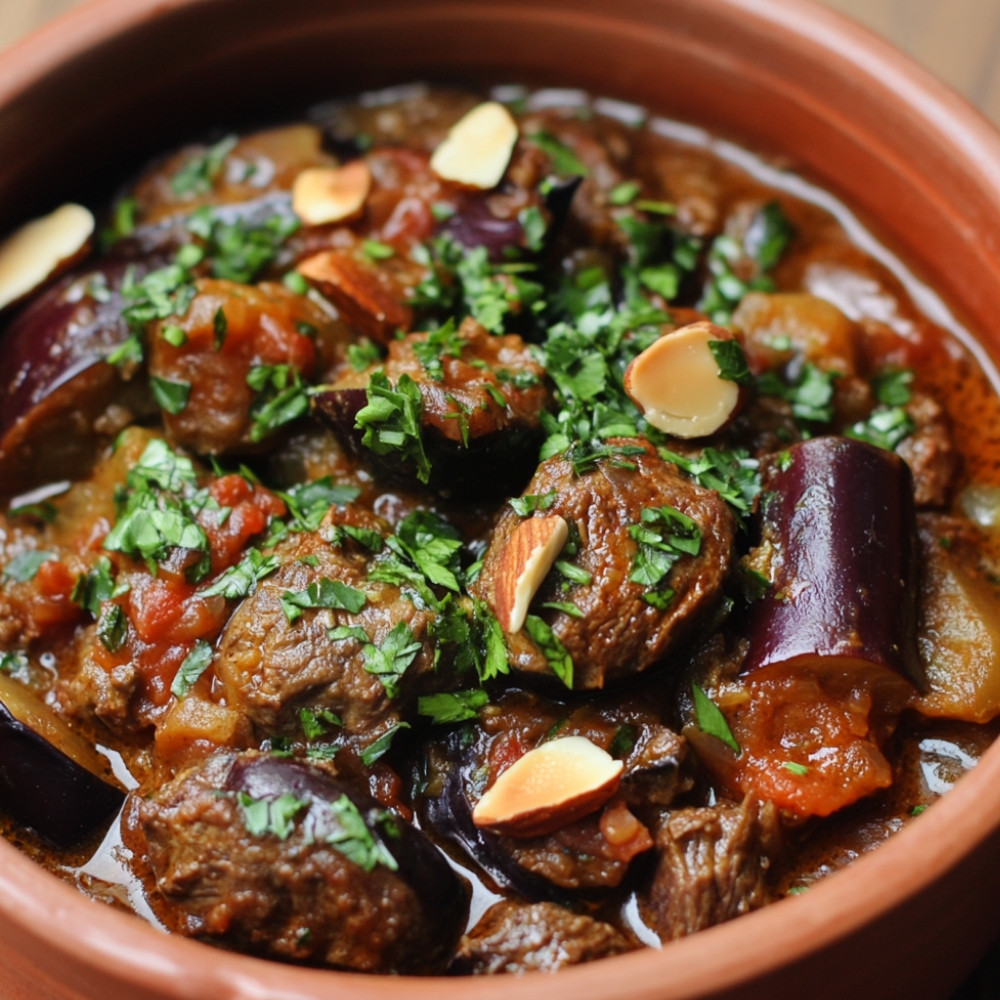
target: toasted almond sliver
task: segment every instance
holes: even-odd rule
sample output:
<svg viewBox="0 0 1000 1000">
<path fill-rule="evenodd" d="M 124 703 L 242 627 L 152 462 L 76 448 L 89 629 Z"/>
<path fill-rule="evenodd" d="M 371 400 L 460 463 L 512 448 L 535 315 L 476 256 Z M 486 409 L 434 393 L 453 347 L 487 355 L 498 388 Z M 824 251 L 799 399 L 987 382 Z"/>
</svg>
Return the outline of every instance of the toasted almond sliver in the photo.
<svg viewBox="0 0 1000 1000">
<path fill-rule="evenodd" d="M 707 321 L 698 321 L 661 337 L 632 361 L 625 373 L 625 390 L 643 412 L 648 422 L 661 431 L 682 438 L 696 438 L 711 435 L 723 427 L 738 412 L 742 399 L 740 385 L 721 377 L 718 363 L 710 347 L 711 342 L 732 339 L 730 332 Z"/>
<path fill-rule="evenodd" d="M 0 244 L 0 308 L 19 300 L 33 291 L 51 277 L 77 260 L 86 251 L 95 228 L 95 220 L 90 211 L 81 205 L 68 202 L 47 215 L 26 224 Z"/>
<path fill-rule="evenodd" d="M 497 619 L 507 632 L 518 632 L 523 626 L 532 600 L 568 540 L 568 524 L 560 515 L 540 515 L 521 521 L 514 531 L 501 557 L 497 573 L 495 589 Z"/>
<path fill-rule="evenodd" d="M 625 765 L 583 736 L 569 736 L 551 740 L 529 751 L 502 773 L 484 794 L 473 810 L 473 821 L 477 825 L 515 836 L 537 836 L 562 827 L 598 809 L 615 794 Z"/>
<path fill-rule="evenodd" d="M 472 109 L 453 126 L 445 140 L 437 147 L 430 161 L 431 168 L 441 178 L 471 187 L 487 190 L 497 186 L 505 173 L 518 137 L 518 126 L 506 107 L 496 102 L 485 102 Z"/>
<path fill-rule="evenodd" d="M 363 209 L 371 188 L 372 178 L 366 161 L 358 159 L 339 167 L 310 167 L 297 174 L 292 189 L 292 207 L 296 215 L 307 225 L 319 225 L 347 221 L 356 217 Z"/>
</svg>

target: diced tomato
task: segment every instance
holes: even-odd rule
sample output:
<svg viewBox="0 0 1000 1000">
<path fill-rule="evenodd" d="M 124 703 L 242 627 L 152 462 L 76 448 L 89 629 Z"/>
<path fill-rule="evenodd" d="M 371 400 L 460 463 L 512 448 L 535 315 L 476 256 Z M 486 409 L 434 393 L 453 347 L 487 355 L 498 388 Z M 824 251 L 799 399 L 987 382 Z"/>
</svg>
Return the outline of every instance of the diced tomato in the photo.
<svg viewBox="0 0 1000 1000">
<path fill-rule="evenodd" d="M 803 816 L 826 816 L 892 783 L 892 769 L 879 747 L 889 725 L 872 693 L 873 677 L 828 677 L 803 672 L 748 681 L 749 700 L 728 715 L 731 730 L 742 751 L 731 765 L 732 778 L 741 792 L 755 791 L 761 798 L 773 800 L 781 809 Z"/>
<path fill-rule="evenodd" d="M 54 626 L 75 622 L 81 618 L 81 609 L 71 601 L 70 597 L 76 580 L 76 575 L 64 562 L 57 560 L 47 560 L 40 565 L 31 583 L 37 596 L 30 603 L 30 614 L 34 627 L 41 631 Z"/>
<path fill-rule="evenodd" d="M 216 573 L 238 562 L 249 540 L 266 529 L 269 518 L 282 516 L 286 510 L 284 502 L 276 495 L 263 487 L 252 484 L 240 475 L 232 474 L 217 479 L 210 487 L 210 495 L 223 507 L 231 509 L 228 515 L 220 524 L 218 519 L 213 519 L 204 524 L 212 552 L 212 572 Z"/>
</svg>

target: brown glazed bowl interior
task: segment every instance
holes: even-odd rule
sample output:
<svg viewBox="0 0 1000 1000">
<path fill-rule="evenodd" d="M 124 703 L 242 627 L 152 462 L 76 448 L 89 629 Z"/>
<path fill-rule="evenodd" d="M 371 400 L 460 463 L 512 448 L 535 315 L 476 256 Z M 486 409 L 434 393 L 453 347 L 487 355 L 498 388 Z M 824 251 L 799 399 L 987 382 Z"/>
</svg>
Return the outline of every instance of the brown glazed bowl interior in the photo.
<svg viewBox="0 0 1000 1000">
<path fill-rule="evenodd" d="M 513 81 L 572 86 L 638 103 L 774 155 L 844 199 L 981 337 L 987 353 L 1000 356 L 1000 138 L 983 119 L 912 64 L 866 32 L 804 0 L 286 0 L 94 0 L 0 58 L 0 230 L 63 200 L 104 193 L 144 157 L 212 123 L 265 119 L 334 95 L 411 79 Z M 801 896 L 667 946 L 546 975 L 475 980 L 372 977 L 294 968 L 230 954 L 158 933 L 137 919 L 93 904 L 0 842 L 0 997 L 38 1000 L 313 1000 L 333 996 L 349 1000 L 540 1000 L 560 996 L 589 1000 L 627 995 L 633 1000 L 756 1000 L 857 998 L 944 1000 L 1000 931 L 1000 750 L 998 745 L 942 800 L 885 846 Z"/>
</svg>

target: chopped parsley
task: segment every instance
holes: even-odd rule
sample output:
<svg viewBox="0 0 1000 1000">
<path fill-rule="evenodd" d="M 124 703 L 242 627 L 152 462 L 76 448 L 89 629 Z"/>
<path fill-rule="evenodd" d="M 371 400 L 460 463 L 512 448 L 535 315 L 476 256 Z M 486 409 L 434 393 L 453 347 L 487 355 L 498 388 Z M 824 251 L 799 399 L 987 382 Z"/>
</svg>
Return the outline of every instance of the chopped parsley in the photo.
<svg viewBox="0 0 1000 1000">
<path fill-rule="evenodd" d="M 296 624 L 305 609 L 324 609 L 345 610 L 353 614 L 358 613 L 365 605 L 367 600 L 364 593 L 339 581 L 324 577 L 311 583 L 305 590 L 295 592 L 287 591 L 280 596 L 280 603 L 289 624 Z"/>
<path fill-rule="evenodd" d="M 572 690 L 573 685 L 574 667 L 573 659 L 561 641 L 548 624 L 538 616 L 528 615 L 524 623 L 524 627 L 532 641 L 544 656 L 551 670 L 568 689 Z"/>
<path fill-rule="evenodd" d="M 127 474 L 125 487 L 116 490 L 117 521 L 104 540 L 104 548 L 146 561 L 153 573 L 156 563 L 165 561 L 175 550 L 188 550 L 192 555 L 201 554 L 195 561 L 188 560 L 187 578 L 191 582 L 198 582 L 210 572 L 211 567 L 208 537 L 196 519 L 205 510 L 222 510 L 206 489 L 199 489 L 193 465 L 189 459 L 171 450 L 163 440 L 153 439 L 146 447 L 138 462 Z"/>
<path fill-rule="evenodd" d="M 343 726 L 342 720 L 338 715 L 327 709 L 315 709 L 304 707 L 299 710 L 298 716 L 301 728 L 306 739 L 312 741 L 326 735 L 331 727 L 335 728 Z"/>
<path fill-rule="evenodd" d="M 343 506 L 356 500 L 360 493 L 360 488 L 351 485 L 335 484 L 329 475 L 320 479 L 298 484 L 283 492 L 279 490 L 277 494 L 286 503 L 291 519 L 287 527 L 294 532 L 316 532 L 331 506 Z M 282 528 L 271 533 L 279 537 L 288 529 Z"/>
<path fill-rule="evenodd" d="M 87 611 L 96 619 L 100 614 L 102 603 L 126 593 L 129 588 L 128 583 L 116 584 L 110 559 L 102 555 L 89 571 L 78 576 L 70 596 L 72 602 Z"/>
<path fill-rule="evenodd" d="M 587 176 L 589 172 L 572 149 L 558 138 L 548 132 L 539 130 L 526 137 L 551 158 L 554 171 L 559 175 L 566 176 Z"/>
<path fill-rule="evenodd" d="M 371 375 L 367 391 L 367 404 L 357 413 L 355 427 L 363 432 L 362 444 L 378 455 L 398 454 L 415 465 L 417 478 L 424 483 L 428 483 L 431 467 L 424 448 L 421 425 L 423 402 L 419 387 L 408 374 L 402 374 L 396 385 L 392 385 L 383 371 L 375 371 Z"/>
<path fill-rule="evenodd" d="M 739 449 L 729 452 L 723 452 L 713 448 L 707 448 L 699 455 L 682 455 L 661 447 L 658 452 L 666 460 L 675 464 L 703 487 L 716 491 L 734 510 L 743 522 L 752 509 L 755 500 L 761 489 L 758 461 L 745 450 Z"/>
<path fill-rule="evenodd" d="M 413 342 L 412 350 L 429 378 L 439 382 L 445 377 L 441 359 L 445 356 L 459 358 L 468 342 L 459 333 L 452 319 L 442 326 L 426 335 L 425 339 Z"/>
<path fill-rule="evenodd" d="M 27 582 L 34 579 L 43 563 L 57 560 L 57 555 L 53 552 L 38 550 L 29 550 L 14 556 L 4 567 L 0 576 L 0 580 L 10 580 L 16 582 Z"/>
<path fill-rule="evenodd" d="M 122 606 L 115 604 L 109 604 L 101 613 L 97 621 L 96 631 L 99 639 L 109 652 L 116 652 L 122 648 L 127 638 L 128 632 L 128 619 Z"/>
<path fill-rule="evenodd" d="M 401 621 L 394 626 L 379 646 L 367 642 L 363 647 L 364 667 L 365 671 L 378 677 L 390 698 L 395 698 L 399 692 L 399 683 L 408 668 L 414 661 L 423 648 L 422 643 L 415 638 L 408 624 Z"/>
<path fill-rule="evenodd" d="M 720 740 L 737 754 L 741 754 L 741 749 L 733 734 L 725 717 L 719 708 L 697 684 L 692 684 L 692 690 L 696 724 L 703 732 Z"/>
<path fill-rule="evenodd" d="M 711 340 L 708 345 L 718 365 L 720 378 L 741 385 L 752 385 L 755 381 L 750 371 L 744 351 L 738 340 Z"/>
<path fill-rule="evenodd" d="M 465 721 L 477 717 L 479 710 L 489 703 L 489 695 L 482 687 L 468 690 L 455 692 L 446 692 L 423 696 L 418 699 L 418 713 L 429 718 L 433 724 L 451 724 Z"/>
<path fill-rule="evenodd" d="M 192 687 L 202 675 L 211 663 L 214 654 L 211 644 L 204 640 L 199 639 L 182 662 L 171 685 L 171 693 L 179 699 L 186 697 Z"/>
<path fill-rule="evenodd" d="M 905 409 L 900 406 L 880 407 L 873 411 L 866 420 L 857 422 L 844 432 L 846 436 L 857 439 L 887 450 L 892 451 L 906 438 L 913 434 L 917 426 Z"/>
<path fill-rule="evenodd" d="M 543 511 L 552 507 L 558 492 L 553 488 L 545 493 L 536 495 L 526 495 L 516 498 L 512 498 L 508 502 L 512 509 L 521 517 L 528 517 L 536 511 Z"/>
<path fill-rule="evenodd" d="M 223 168 L 226 159 L 238 143 L 238 137 L 234 135 L 227 135 L 201 153 L 188 159 L 171 178 L 171 187 L 175 195 L 181 196 L 188 195 L 196 196 L 210 193 Z"/>
<path fill-rule="evenodd" d="M 798 420 L 818 424 L 829 424 L 833 418 L 833 384 L 838 375 L 835 371 L 825 372 L 810 362 L 806 362 L 800 366 L 792 365 L 790 370 L 784 379 L 777 371 L 770 370 L 761 374 L 757 380 L 757 390 L 761 395 L 779 398 L 790 403 L 793 416 Z"/>
<path fill-rule="evenodd" d="M 240 792 L 237 801 L 247 831 L 254 836 L 272 835 L 283 841 L 288 839 L 294 829 L 294 817 L 309 805 L 308 801 L 297 798 L 290 793 L 284 793 L 276 797 L 256 799 L 244 792 Z"/>
<path fill-rule="evenodd" d="M 644 508 L 640 516 L 640 522 L 629 527 L 628 534 L 638 543 L 629 580 L 644 586 L 643 600 L 662 611 L 673 601 L 674 591 L 666 584 L 669 575 L 676 563 L 686 555 L 695 556 L 700 552 L 702 537 L 698 525 L 689 517 L 671 506 L 666 505 L 656 508 Z"/>
<path fill-rule="evenodd" d="M 774 284 L 768 272 L 776 265 L 794 233 L 778 202 L 770 202 L 754 215 L 741 239 L 725 234 L 715 237 L 709 249 L 706 262 L 710 275 L 697 308 L 709 315 L 714 322 L 724 325 L 730 321 L 735 308 L 749 291 L 773 291 Z"/>
<path fill-rule="evenodd" d="M 310 401 L 310 390 L 303 382 L 298 370 L 287 364 L 253 366 L 246 375 L 246 381 L 256 394 L 250 410 L 252 421 L 250 432 L 250 441 L 259 442 L 279 428 L 306 415 L 309 411 Z"/>
<path fill-rule="evenodd" d="M 379 864 L 391 871 L 398 870 L 398 863 L 382 842 L 374 837 L 356 805 L 345 794 L 330 805 L 330 815 L 337 829 L 326 836 L 325 840 L 331 846 L 365 871 L 370 872 Z M 391 814 L 383 813 L 379 818 L 384 822 L 391 822 Z"/>
<path fill-rule="evenodd" d="M 177 380 L 173 380 L 151 375 L 149 381 L 152 394 L 158 406 L 171 415 L 178 415 L 187 408 L 192 388 L 189 382 Z"/>
<path fill-rule="evenodd" d="M 397 734 L 402 730 L 411 728 L 408 722 L 399 722 L 394 724 L 383 734 L 365 748 L 359 755 L 362 763 L 365 767 L 370 767 L 388 752 Z"/>
<path fill-rule="evenodd" d="M 810 768 L 806 765 L 792 761 L 783 761 L 781 765 L 782 768 L 792 774 L 799 777 L 807 775 L 810 771 Z"/>
<path fill-rule="evenodd" d="M 280 566 L 280 559 L 272 554 L 265 556 L 255 547 L 250 547 L 239 563 L 226 569 L 213 583 L 198 592 L 202 597 L 221 596 L 227 599 L 242 599 L 255 592 L 259 581 L 275 571 Z"/>
</svg>

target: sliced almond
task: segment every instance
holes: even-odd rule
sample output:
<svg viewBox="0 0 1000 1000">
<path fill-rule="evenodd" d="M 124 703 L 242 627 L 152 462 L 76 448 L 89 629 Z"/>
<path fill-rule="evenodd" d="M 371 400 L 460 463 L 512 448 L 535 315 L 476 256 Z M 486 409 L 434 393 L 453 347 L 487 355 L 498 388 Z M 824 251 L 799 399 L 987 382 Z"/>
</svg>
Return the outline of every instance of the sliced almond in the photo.
<svg viewBox="0 0 1000 1000">
<path fill-rule="evenodd" d="M 699 321 L 683 327 L 660 338 L 635 358 L 626 370 L 624 381 L 626 392 L 642 411 L 651 425 L 664 432 L 680 438 L 696 438 L 711 435 L 727 424 L 739 411 L 743 395 L 739 384 L 721 376 L 718 362 L 711 346 L 712 342 L 733 340 L 732 335 L 726 330 L 708 321 Z"/>
<path fill-rule="evenodd" d="M 87 208 L 68 202 L 47 215 L 26 224 L 0 244 L 0 309 L 19 300 L 39 287 L 48 279 L 78 260 L 88 248 L 95 226 L 94 217 Z"/>
<path fill-rule="evenodd" d="M 349 255 L 331 250 L 325 250 L 308 257 L 297 265 L 298 272 L 317 287 L 337 308 L 344 320 L 378 343 L 388 344 L 399 330 L 409 331 L 413 322 L 413 311 L 401 301 L 403 291 L 394 289 L 392 275 L 363 265 Z"/>
<path fill-rule="evenodd" d="M 551 740 L 527 752 L 499 776 L 475 806 L 472 816 L 476 825 L 514 836 L 538 836 L 560 828 L 598 809 L 614 795 L 619 785 L 624 765 L 584 736 L 570 736 Z"/>
<path fill-rule="evenodd" d="M 566 520 L 556 514 L 532 517 L 519 523 L 513 533 L 501 557 L 497 572 L 495 590 L 495 609 L 498 621 L 505 630 L 512 633 L 519 631 L 523 626 L 532 600 L 568 539 L 568 526 Z"/>
<path fill-rule="evenodd" d="M 471 187 L 485 190 L 493 188 L 500 182 L 508 165 L 518 137 L 518 126 L 506 107 L 496 102 L 485 102 L 472 109 L 452 127 L 446 139 L 437 147 L 430 161 L 431 168 L 441 178 Z"/>
<path fill-rule="evenodd" d="M 313 167 L 303 170 L 296 175 L 292 188 L 292 207 L 296 215 L 307 225 L 320 225 L 347 221 L 356 217 L 361 213 L 371 188 L 372 179 L 370 170 L 365 160 L 357 159 L 339 167 Z"/>
</svg>

